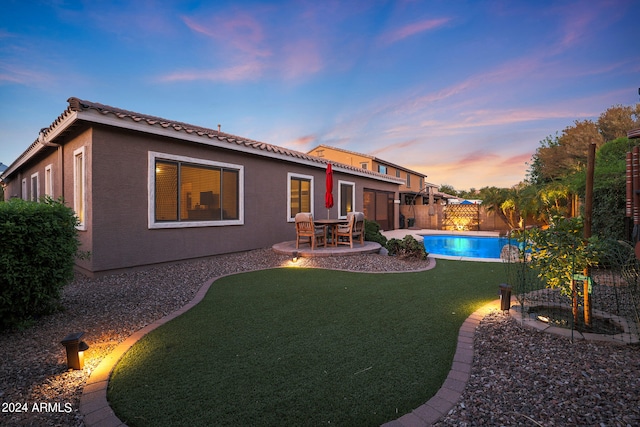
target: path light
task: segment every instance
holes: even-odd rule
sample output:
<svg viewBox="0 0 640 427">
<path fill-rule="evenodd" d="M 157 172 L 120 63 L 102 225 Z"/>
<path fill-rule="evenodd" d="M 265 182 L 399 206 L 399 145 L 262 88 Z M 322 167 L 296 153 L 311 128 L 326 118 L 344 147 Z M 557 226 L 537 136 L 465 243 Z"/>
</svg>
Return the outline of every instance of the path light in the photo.
<svg viewBox="0 0 640 427">
<path fill-rule="evenodd" d="M 548 317 L 540 315 L 538 315 L 536 319 L 545 323 L 549 323 L 550 321 L 550 319 Z"/>
<path fill-rule="evenodd" d="M 507 313 L 510 309 L 511 303 L 511 295 L 512 287 L 509 285 L 504 283 L 499 285 L 500 291 L 500 306 L 502 311 Z"/>
<path fill-rule="evenodd" d="M 83 341 L 79 341 L 84 334 L 84 332 L 78 332 L 67 335 L 60 343 L 65 346 L 67 355 L 67 362 L 68 368 L 80 370 L 84 368 L 84 351 L 88 350 L 89 346 Z"/>
<path fill-rule="evenodd" d="M 293 251 L 293 255 L 292 262 L 295 263 L 298 261 L 298 251 Z"/>
</svg>

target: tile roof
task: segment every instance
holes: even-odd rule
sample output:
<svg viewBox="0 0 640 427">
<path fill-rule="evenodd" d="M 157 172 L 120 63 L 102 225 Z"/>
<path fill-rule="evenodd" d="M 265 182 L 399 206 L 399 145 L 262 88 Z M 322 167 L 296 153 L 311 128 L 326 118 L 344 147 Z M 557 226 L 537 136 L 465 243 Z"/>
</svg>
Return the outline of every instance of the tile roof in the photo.
<svg viewBox="0 0 640 427">
<path fill-rule="evenodd" d="M 258 155 L 280 158 L 284 160 L 325 168 L 328 163 L 332 163 L 334 170 L 339 170 L 348 173 L 400 184 L 398 179 L 372 171 L 365 170 L 345 164 L 334 162 L 305 153 L 215 130 L 190 124 L 135 112 L 72 97 L 67 100 L 69 105 L 63 113 L 59 115 L 49 127 L 41 130 L 38 139 L 5 171 L 4 176 L 10 175 L 16 169 L 41 149 L 69 126 L 77 121 L 101 122 L 100 117 L 109 118 L 114 118 L 122 120 L 120 126 L 157 134 L 157 129 L 173 130 L 177 133 L 175 137 L 201 143 L 247 152 L 253 152 Z M 142 123 L 154 127 L 150 129 L 139 128 Z M 116 125 L 110 119 L 109 124 Z"/>
</svg>

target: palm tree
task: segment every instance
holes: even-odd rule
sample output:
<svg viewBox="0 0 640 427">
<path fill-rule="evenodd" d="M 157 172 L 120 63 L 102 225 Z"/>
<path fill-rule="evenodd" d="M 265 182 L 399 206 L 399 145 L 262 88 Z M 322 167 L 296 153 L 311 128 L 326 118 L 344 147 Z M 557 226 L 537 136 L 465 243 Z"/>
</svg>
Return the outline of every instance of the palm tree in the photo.
<svg viewBox="0 0 640 427">
<path fill-rule="evenodd" d="M 482 201 L 482 205 L 487 212 L 492 212 L 504 221 L 510 228 L 514 228 L 513 219 L 508 216 L 502 208 L 502 206 L 508 198 L 508 189 L 493 187 L 485 187 L 479 190 L 479 197 Z"/>
</svg>

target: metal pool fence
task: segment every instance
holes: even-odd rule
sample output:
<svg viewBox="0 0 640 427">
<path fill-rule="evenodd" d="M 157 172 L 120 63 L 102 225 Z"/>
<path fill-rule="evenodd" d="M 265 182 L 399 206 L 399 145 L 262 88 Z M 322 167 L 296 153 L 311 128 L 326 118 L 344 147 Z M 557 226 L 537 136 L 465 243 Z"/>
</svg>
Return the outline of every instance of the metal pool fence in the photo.
<svg viewBox="0 0 640 427">
<path fill-rule="evenodd" d="M 584 338 L 613 341 L 628 344 L 638 344 L 640 335 L 640 261 L 634 257 L 632 246 L 624 242 L 615 242 L 607 246 L 608 252 L 598 267 L 591 268 L 588 275 L 584 275 L 582 266 L 574 266 L 571 283 L 561 288 L 551 288 L 540 278 L 538 272 L 529 260 L 530 249 L 513 245 L 503 250 L 503 257 L 508 283 L 512 289 L 512 295 L 517 302 L 516 309 L 522 317 L 535 322 L 538 329 L 555 328 L 563 328 L 566 336 L 573 340 Z"/>
</svg>

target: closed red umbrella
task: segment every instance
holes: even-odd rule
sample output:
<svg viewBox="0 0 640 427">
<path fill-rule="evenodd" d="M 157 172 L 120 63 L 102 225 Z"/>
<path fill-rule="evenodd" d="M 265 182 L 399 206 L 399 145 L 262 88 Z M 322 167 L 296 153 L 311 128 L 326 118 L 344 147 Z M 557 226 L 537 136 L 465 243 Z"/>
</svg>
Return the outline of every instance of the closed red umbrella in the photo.
<svg viewBox="0 0 640 427">
<path fill-rule="evenodd" d="M 326 170 L 326 185 L 325 202 L 325 206 L 328 211 L 328 219 L 329 217 L 329 209 L 333 207 L 334 204 L 332 192 L 333 188 L 333 178 L 332 165 L 329 163 Z"/>
</svg>

